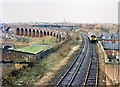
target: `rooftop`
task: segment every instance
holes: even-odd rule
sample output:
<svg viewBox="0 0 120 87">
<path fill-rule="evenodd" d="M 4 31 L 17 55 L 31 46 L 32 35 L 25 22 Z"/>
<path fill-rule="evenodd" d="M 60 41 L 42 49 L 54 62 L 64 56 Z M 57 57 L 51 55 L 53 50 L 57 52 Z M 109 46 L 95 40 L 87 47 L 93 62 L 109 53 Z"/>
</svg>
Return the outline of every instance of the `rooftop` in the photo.
<svg viewBox="0 0 120 87">
<path fill-rule="evenodd" d="M 118 43 L 106 42 L 104 42 L 103 44 L 102 42 L 103 48 L 107 50 L 107 49 L 114 50 L 120 50 L 120 44 L 119 46 L 120 42 Z"/>
<path fill-rule="evenodd" d="M 98 34 L 97 37 L 101 39 L 110 40 L 120 40 L 120 33 L 118 32 L 114 32 L 116 33 L 106 33 Z"/>
</svg>

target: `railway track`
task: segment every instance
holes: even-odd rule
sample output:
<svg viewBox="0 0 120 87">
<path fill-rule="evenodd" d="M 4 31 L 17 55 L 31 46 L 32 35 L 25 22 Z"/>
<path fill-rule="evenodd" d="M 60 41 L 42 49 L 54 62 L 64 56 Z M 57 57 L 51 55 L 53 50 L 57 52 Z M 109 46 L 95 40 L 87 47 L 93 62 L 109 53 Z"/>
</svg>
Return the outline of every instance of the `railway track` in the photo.
<svg viewBox="0 0 120 87">
<path fill-rule="evenodd" d="M 95 49 L 95 45 L 92 45 L 90 44 L 88 39 L 86 35 L 83 34 L 81 35 L 83 39 L 82 46 L 82 48 L 77 56 L 71 65 L 66 71 L 66 73 L 64 73 L 64 74 L 61 78 L 57 83 L 55 86 L 56 87 L 61 86 L 65 86 L 80 85 L 78 86 L 83 85 L 89 85 L 89 79 L 90 81 L 92 80 L 88 77 L 92 77 L 90 73 L 92 73 L 92 69 L 97 65 L 94 65 L 98 62 L 94 62 L 96 57 L 97 60 L 97 56 L 95 52 L 96 51 Z M 96 74 L 97 76 L 97 72 L 95 75 L 94 73 L 96 82 L 95 84 L 95 86 L 97 82 L 96 78 L 97 80 Z M 91 56 L 92 53 L 92 58 Z M 92 51 L 91 49 L 92 47 Z M 95 69 L 97 69 L 96 67 Z M 96 56 L 93 56 L 94 55 Z"/>
<path fill-rule="evenodd" d="M 96 50 L 95 44 L 91 44 L 91 49 L 92 53 L 91 57 L 87 71 L 84 83 L 82 84 L 85 86 L 95 86 L 96 87 L 98 84 L 98 60 Z"/>
</svg>

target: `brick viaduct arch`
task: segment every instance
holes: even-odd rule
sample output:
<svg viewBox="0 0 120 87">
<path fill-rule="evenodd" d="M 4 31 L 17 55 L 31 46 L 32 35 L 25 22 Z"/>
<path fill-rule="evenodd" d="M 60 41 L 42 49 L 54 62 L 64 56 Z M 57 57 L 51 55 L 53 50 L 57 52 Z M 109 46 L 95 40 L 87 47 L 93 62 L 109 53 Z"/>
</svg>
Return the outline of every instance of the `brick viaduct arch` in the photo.
<svg viewBox="0 0 120 87">
<path fill-rule="evenodd" d="M 60 42 L 60 41 L 65 39 L 66 33 L 64 32 L 52 29 L 48 29 L 42 28 L 43 29 L 37 28 L 25 28 L 18 27 L 14 28 L 14 34 L 19 36 L 23 36 L 34 37 L 38 37 L 49 36 L 53 36 L 57 38 L 59 42 Z"/>
</svg>

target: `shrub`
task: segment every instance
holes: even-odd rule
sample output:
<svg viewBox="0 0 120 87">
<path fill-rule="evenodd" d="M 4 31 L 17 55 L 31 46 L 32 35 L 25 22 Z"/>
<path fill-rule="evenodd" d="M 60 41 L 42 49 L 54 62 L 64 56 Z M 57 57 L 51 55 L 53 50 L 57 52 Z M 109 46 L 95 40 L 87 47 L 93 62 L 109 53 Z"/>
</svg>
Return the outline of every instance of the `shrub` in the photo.
<svg viewBox="0 0 120 87">
<path fill-rule="evenodd" d="M 24 42 L 29 43 L 30 41 L 30 39 L 28 38 L 22 37 L 18 37 L 17 40 L 19 42 Z"/>
</svg>

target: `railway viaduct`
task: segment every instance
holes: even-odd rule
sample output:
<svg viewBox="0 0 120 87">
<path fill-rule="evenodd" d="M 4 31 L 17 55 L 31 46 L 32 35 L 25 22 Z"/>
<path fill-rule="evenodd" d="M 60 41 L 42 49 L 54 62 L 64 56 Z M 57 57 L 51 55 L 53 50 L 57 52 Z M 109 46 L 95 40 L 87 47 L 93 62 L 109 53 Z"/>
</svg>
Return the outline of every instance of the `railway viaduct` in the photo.
<svg viewBox="0 0 120 87">
<path fill-rule="evenodd" d="M 13 31 L 15 35 L 22 36 L 34 37 L 38 37 L 49 36 L 53 36 L 57 38 L 58 42 L 59 42 L 65 39 L 65 38 L 67 34 L 66 35 L 65 31 L 62 31 L 54 29 L 43 28 L 33 27 L 23 27 L 25 26 L 21 27 L 22 26 L 19 27 L 18 25 L 17 27 L 13 27 Z"/>
</svg>

